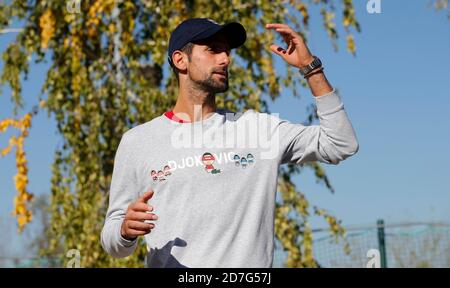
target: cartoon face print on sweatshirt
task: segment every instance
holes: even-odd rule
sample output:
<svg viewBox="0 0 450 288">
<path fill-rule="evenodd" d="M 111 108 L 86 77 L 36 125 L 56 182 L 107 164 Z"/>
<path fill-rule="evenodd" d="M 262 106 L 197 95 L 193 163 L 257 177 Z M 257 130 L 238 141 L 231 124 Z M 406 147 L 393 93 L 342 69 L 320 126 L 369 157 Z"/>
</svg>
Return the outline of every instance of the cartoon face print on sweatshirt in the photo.
<svg viewBox="0 0 450 288">
<path fill-rule="evenodd" d="M 244 169 L 248 167 L 252 167 L 253 166 L 255 161 L 254 156 L 250 153 L 248 153 L 244 156 L 240 156 L 237 154 L 234 155 L 233 160 L 235 164 L 236 167 L 241 167 Z"/>
<path fill-rule="evenodd" d="M 169 165 L 165 165 L 162 169 L 157 171 L 155 170 L 151 170 L 150 175 L 151 179 L 152 177 L 153 182 L 159 182 L 167 180 L 167 177 L 171 175 L 172 175 L 170 166 Z"/>
<path fill-rule="evenodd" d="M 169 166 L 167 164 L 166 167 L 165 165 L 163 169 L 164 175 L 164 176 L 168 176 L 171 175 L 171 171 L 169 170 L 171 170 Z"/>
<path fill-rule="evenodd" d="M 157 181 L 158 179 L 158 174 L 156 170 L 152 170 L 150 174 L 151 177 L 153 181 Z"/>
<path fill-rule="evenodd" d="M 221 173 L 221 170 L 214 167 L 213 164 L 215 162 L 215 158 L 211 153 L 207 152 L 205 152 L 202 156 L 202 161 L 205 166 L 204 168 L 207 173 L 213 174 L 217 174 Z"/>
</svg>

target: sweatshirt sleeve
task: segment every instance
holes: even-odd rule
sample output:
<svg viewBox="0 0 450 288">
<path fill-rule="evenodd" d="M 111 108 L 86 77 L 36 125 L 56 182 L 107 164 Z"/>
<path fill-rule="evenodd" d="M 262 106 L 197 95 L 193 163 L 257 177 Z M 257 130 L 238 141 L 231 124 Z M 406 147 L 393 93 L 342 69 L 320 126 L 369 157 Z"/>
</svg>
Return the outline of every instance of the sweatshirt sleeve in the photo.
<svg viewBox="0 0 450 288">
<path fill-rule="evenodd" d="M 341 99 L 334 91 L 316 98 L 317 113 L 320 121 L 319 125 L 304 126 L 304 125 L 291 123 L 285 120 L 281 120 L 277 123 L 279 136 L 281 163 L 290 163 L 301 164 L 305 162 L 316 161 L 331 164 L 336 164 L 357 152 L 359 148 L 356 136 Z"/>
<path fill-rule="evenodd" d="M 128 256 L 132 254 L 136 248 L 137 244 L 137 239 L 130 241 L 121 236 L 121 226 L 124 219 L 128 205 L 138 198 L 138 193 L 136 171 L 136 167 L 131 159 L 132 154 L 130 154 L 131 150 L 128 132 L 123 135 L 116 152 L 109 196 L 109 206 L 107 211 L 106 218 L 101 235 L 101 243 L 104 250 L 109 254 L 114 257 L 120 258 Z"/>
</svg>

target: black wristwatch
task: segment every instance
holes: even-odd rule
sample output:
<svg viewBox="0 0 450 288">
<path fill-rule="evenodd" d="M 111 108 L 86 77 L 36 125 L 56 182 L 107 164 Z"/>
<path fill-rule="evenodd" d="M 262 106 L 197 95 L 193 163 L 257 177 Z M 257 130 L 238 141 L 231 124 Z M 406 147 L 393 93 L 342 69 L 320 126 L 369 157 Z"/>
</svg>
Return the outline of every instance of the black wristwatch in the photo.
<svg viewBox="0 0 450 288">
<path fill-rule="evenodd" d="M 302 76 L 304 76 L 313 70 L 317 68 L 318 68 L 322 67 L 322 63 L 320 59 L 318 57 L 314 56 L 313 55 L 314 59 L 309 65 L 305 66 L 299 68 L 299 70 Z"/>
</svg>

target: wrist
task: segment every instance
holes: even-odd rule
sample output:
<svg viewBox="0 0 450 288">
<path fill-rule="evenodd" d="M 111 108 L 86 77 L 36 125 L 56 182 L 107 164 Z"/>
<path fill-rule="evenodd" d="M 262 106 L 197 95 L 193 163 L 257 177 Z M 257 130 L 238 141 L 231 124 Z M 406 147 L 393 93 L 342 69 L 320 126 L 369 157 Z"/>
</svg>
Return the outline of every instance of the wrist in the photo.
<svg viewBox="0 0 450 288">
<path fill-rule="evenodd" d="M 131 237 L 127 235 L 124 229 L 124 228 L 123 224 L 122 224 L 120 232 L 122 238 L 128 241 L 133 241 L 138 237 Z"/>
<path fill-rule="evenodd" d="M 318 57 L 314 56 L 312 56 L 312 61 L 311 61 L 306 65 L 299 68 L 299 71 L 302 76 L 308 75 L 311 72 L 317 69 L 322 67 L 322 63 L 320 59 Z"/>
<path fill-rule="evenodd" d="M 315 58 L 314 57 L 314 56 L 310 54 L 309 56 L 304 58 L 304 60 L 300 61 L 299 65 L 300 66 L 296 68 L 302 68 L 306 66 L 307 66 L 313 62 Z"/>
<path fill-rule="evenodd" d="M 319 73 L 322 74 L 324 73 L 324 67 L 320 67 L 318 68 L 317 68 L 313 70 L 307 74 L 304 75 L 304 78 L 307 80 L 309 80 L 310 77 L 314 75 L 319 74 Z"/>
</svg>

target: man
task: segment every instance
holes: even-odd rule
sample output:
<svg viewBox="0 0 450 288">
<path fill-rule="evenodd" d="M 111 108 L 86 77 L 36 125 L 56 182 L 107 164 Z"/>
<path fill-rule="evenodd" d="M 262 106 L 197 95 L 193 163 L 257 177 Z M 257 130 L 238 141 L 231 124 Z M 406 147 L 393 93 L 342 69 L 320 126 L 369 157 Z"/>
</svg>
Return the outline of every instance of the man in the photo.
<svg viewBox="0 0 450 288">
<path fill-rule="evenodd" d="M 284 48 L 271 44 L 270 49 L 289 64 L 299 69 L 307 80 L 316 101 L 320 125 L 308 126 L 290 123 L 275 116 L 251 110 L 231 115 L 216 109 L 215 95 L 228 90 L 228 67 L 230 63 L 230 50 L 243 45 L 246 39 L 246 31 L 240 23 L 230 23 L 222 26 L 211 20 L 198 18 L 185 20 L 172 33 L 169 44 L 169 61 L 179 81 L 179 93 L 175 108 L 162 115 L 125 133 L 117 150 L 110 193 L 110 202 L 102 235 L 102 244 L 105 250 L 114 257 L 124 257 L 133 253 L 139 236 L 145 235 L 148 250 L 147 265 L 151 267 L 271 267 L 273 258 L 275 197 L 279 164 L 294 163 L 301 164 L 308 161 L 318 161 L 335 164 L 357 152 L 358 146 L 354 132 L 340 99 L 325 77 L 320 60 L 312 55 L 301 37 L 285 24 L 267 24 L 266 28 L 281 33 L 288 46 Z M 149 172 L 169 164 L 172 175 L 164 181 L 152 181 Z M 251 155 L 252 165 L 244 169 L 235 164 L 235 155 Z M 205 172 L 205 155 L 214 160 L 214 169 L 221 172 L 214 174 Z"/>
</svg>

